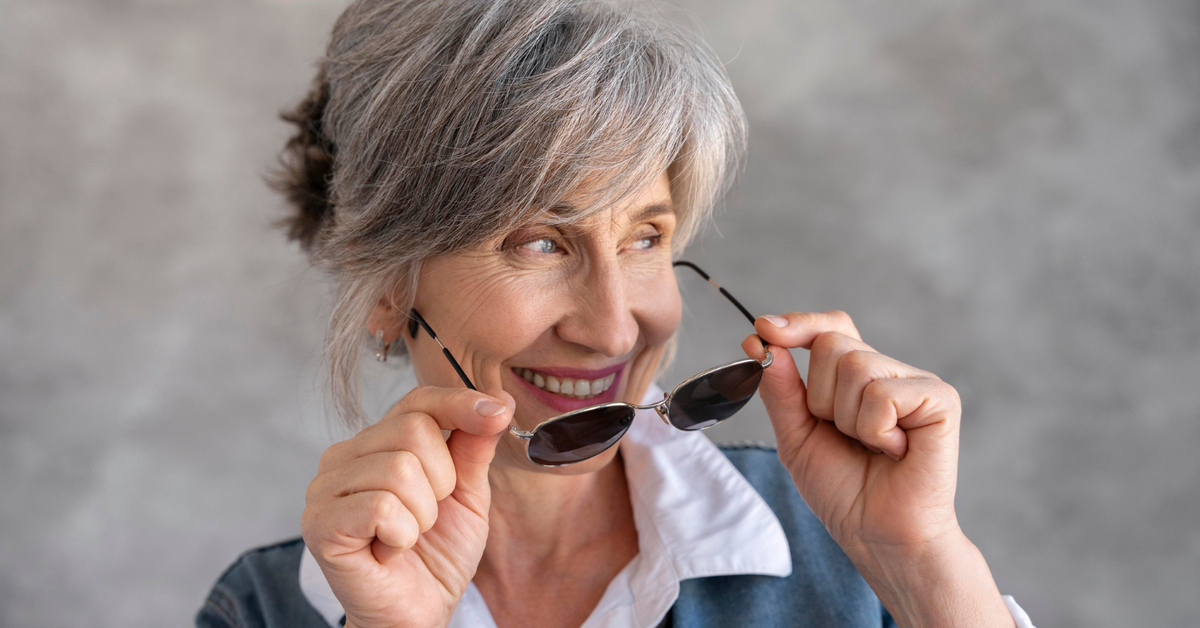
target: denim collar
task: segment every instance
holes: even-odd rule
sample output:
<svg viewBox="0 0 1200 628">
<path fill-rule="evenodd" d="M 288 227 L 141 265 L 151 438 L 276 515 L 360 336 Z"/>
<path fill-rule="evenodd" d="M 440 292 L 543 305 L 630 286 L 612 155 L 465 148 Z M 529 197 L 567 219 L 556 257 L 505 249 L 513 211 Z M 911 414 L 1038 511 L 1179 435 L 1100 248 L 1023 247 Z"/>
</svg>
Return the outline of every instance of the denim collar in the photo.
<svg viewBox="0 0 1200 628">
<path fill-rule="evenodd" d="M 789 544 L 779 521 L 765 502 L 720 450 L 701 433 L 680 431 L 664 424 L 654 411 L 639 411 L 630 429 L 619 444 L 626 472 L 639 544 L 639 554 L 614 578 L 582 628 L 653 627 L 659 624 L 679 596 L 680 582 L 692 578 L 749 574 L 786 577 L 792 570 Z M 333 626 L 338 626 L 344 613 L 311 553 L 306 548 L 300 564 L 300 586 L 307 600 Z M 470 584 L 450 621 L 449 628 L 495 628 L 495 624 L 478 589 Z M 662 399 L 662 389 L 652 384 L 642 403 Z"/>
</svg>

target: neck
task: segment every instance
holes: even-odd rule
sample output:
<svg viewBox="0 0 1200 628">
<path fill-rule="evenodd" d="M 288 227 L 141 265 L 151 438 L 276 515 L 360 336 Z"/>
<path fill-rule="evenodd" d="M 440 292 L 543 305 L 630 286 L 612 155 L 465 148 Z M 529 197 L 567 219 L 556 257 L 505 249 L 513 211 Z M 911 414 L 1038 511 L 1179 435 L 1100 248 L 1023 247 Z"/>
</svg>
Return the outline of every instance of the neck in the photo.
<svg viewBox="0 0 1200 628">
<path fill-rule="evenodd" d="M 595 472 L 566 476 L 509 468 L 493 468 L 490 473 L 492 496 L 487 544 L 474 579 L 501 628 L 507 625 L 579 626 L 598 601 L 611 580 L 637 554 L 638 548 L 629 491 L 620 455 Z M 550 616 L 530 612 L 539 608 L 545 612 L 554 609 Z"/>
<path fill-rule="evenodd" d="M 613 535 L 634 531 L 629 491 L 621 457 L 617 454 L 612 461 L 596 471 L 577 475 L 556 475 L 511 468 L 493 469 L 490 475 L 492 498 L 489 521 L 490 531 L 483 561 L 506 565 L 532 560 L 544 564 L 558 557 L 571 558 L 582 548 Z M 505 556 L 515 549 L 520 555 Z"/>
</svg>

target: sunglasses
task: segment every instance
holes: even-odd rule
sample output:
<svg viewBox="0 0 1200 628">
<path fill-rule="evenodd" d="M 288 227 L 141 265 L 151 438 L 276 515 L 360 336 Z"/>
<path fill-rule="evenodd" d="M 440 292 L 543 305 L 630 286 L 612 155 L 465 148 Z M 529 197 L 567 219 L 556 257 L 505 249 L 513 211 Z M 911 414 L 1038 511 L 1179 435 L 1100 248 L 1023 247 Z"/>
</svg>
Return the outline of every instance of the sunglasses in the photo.
<svg viewBox="0 0 1200 628">
<path fill-rule="evenodd" d="M 526 454 L 530 461 L 543 467 L 561 467 L 587 460 L 603 452 L 618 442 L 632 424 L 636 411 L 653 409 L 665 423 L 683 431 L 698 431 L 714 426 L 731 417 L 745 405 L 757 390 L 764 370 L 774 361 L 771 352 L 767 351 L 762 361 L 747 358 L 709 369 L 686 379 L 657 402 L 645 405 L 616 402 L 602 404 L 571 411 L 543 421 L 528 432 L 509 426 L 513 435 L 526 442 Z M 477 390 L 456 360 L 421 315 L 415 309 L 410 311 L 409 335 L 415 338 L 419 324 L 441 348 L 442 352 L 465 385 L 472 390 Z M 753 324 L 755 317 L 726 290 L 714 282 L 710 276 L 693 263 L 681 260 L 673 263 L 674 267 L 684 266 L 692 269 L 717 289 Z"/>
</svg>

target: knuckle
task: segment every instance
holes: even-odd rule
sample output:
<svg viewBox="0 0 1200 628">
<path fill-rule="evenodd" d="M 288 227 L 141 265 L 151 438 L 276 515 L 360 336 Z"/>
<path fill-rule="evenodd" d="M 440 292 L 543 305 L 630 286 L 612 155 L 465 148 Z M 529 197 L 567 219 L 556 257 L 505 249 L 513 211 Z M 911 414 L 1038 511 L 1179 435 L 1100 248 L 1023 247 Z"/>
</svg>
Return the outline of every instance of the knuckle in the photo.
<svg viewBox="0 0 1200 628">
<path fill-rule="evenodd" d="M 838 361 L 839 376 L 848 376 L 857 379 L 868 376 L 871 370 L 871 364 L 875 358 L 875 354 L 864 350 L 853 350 L 847 352 L 840 357 Z"/>
<path fill-rule="evenodd" d="M 415 478 L 420 471 L 420 462 L 416 455 L 407 450 L 394 453 L 389 457 L 388 464 L 389 473 L 394 477 L 403 483 L 405 483 Z"/>
<path fill-rule="evenodd" d="M 319 489 L 317 480 L 316 478 L 307 486 L 305 494 L 305 500 L 306 504 L 311 504 L 318 500 L 319 494 Z"/>
<path fill-rule="evenodd" d="M 389 414 L 395 414 L 402 415 L 411 411 L 411 408 L 421 405 L 422 400 L 428 396 L 433 387 L 428 385 L 418 385 L 409 390 L 392 408 Z"/>
<path fill-rule="evenodd" d="M 370 499 L 368 506 L 369 516 L 375 521 L 387 521 L 396 517 L 399 513 L 400 503 L 395 497 L 388 493 L 380 491 L 373 495 Z"/>
<path fill-rule="evenodd" d="M 409 411 L 394 417 L 395 425 L 392 431 L 385 438 L 392 448 L 399 450 L 403 448 L 407 448 L 414 439 L 419 439 L 427 427 L 422 424 L 431 422 L 436 425 L 436 421 L 428 414 L 418 411 Z"/>
<path fill-rule="evenodd" d="M 302 512 L 300 524 L 302 536 L 308 541 L 313 537 L 317 526 L 315 509 L 311 506 L 307 506 Z"/>
<path fill-rule="evenodd" d="M 848 313 L 842 310 L 830 310 L 823 313 L 834 322 L 846 325 L 852 324 L 852 319 Z"/>
<path fill-rule="evenodd" d="M 325 471 L 333 467 L 340 456 L 341 449 L 344 447 L 342 443 L 337 443 L 327 448 L 320 456 L 318 464 L 318 472 Z"/>
<path fill-rule="evenodd" d="M 940 395 L 944 397 L 945 402 L 953 409 L 960 410 L 962 406 L 961 397 L 955 387 L 939 379 L 935 385 L 935 389 L 939 391 Z"/>
<path fill-rule="evenodd" d="M 808 324 L 813 320 L 814 314 L 811 312 L 806 312 L 792 311 L 783 316 L 794 323 Z"/>
<path fill-rule="evenodd" d="M 422 401 L 435 394 L 438 389 L 431 385 L 420 385 L 415 387 L 406 394 L 403 400 L 412 401 Z"/>
<path fill-rule="evenodd" d="M 863 404 L 880 405 L 888 403 L 891 399 L 891 395 L 887 385 L 881 380 L 876 380 L 869 383 L 863 390 Z"/>
<path fill-rule="evenodd" d="M 817 335 L 812 344 L 812 353 L 822 356 L 826 356 L 830 355 L 837 350 L 841 343 L 841 339 L 839 335 L 834 332 L 823 332 Z"/>
<path fill-rule="evenodd" d="M 413 435 L 423 443 L 428 442 L 435 438 L 441 440 L 441 427 L 432 416 L 424 413 L 419 413 L 411 418 L 410 428 Z"/>
</svg>

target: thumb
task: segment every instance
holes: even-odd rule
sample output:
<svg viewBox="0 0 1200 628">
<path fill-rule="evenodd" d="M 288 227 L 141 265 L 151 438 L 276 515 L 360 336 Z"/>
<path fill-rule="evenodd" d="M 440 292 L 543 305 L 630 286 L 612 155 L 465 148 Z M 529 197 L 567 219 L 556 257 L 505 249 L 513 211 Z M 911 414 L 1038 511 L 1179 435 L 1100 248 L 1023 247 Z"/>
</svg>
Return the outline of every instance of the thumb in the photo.
<svg viewBox="0 0 1200 628">
<path fill-rule="evenodd" d="M 447 441 L 447 447 L 456 471 L 456 485 L 452 494 L 458 501 L 480 513 L 486 513 L 489 506 L 490 494 L 488 479 L 488 471 L 495 454 L 496 447 L 504 433 L 485 435 L 472 434 L 462 430 L 454 430 Z M 507 408 L 507 413 L 510 418 L 515 408 L 515 401 L 509 393 L 501 390 L 484 392 L 498 399 L 503 400 Z"/>
<path fill-rule="evenodd" d="M 743 348 L 750 357 L 763 360 L 764 351 L 771 351 L 773 362 L 764 370 L 759 390 L 762 399 L 772 423 L 778 445 L 782 451 L 797 451 L 817 426 L 818 420 L 810 414 L 807 404 L 807 394 L 806 387 L 800 376 L 793 357 L 788 349 L 772 345 L 764 349 L 758 335 L 751 335 L 743 343 Z"/>
</svg>

